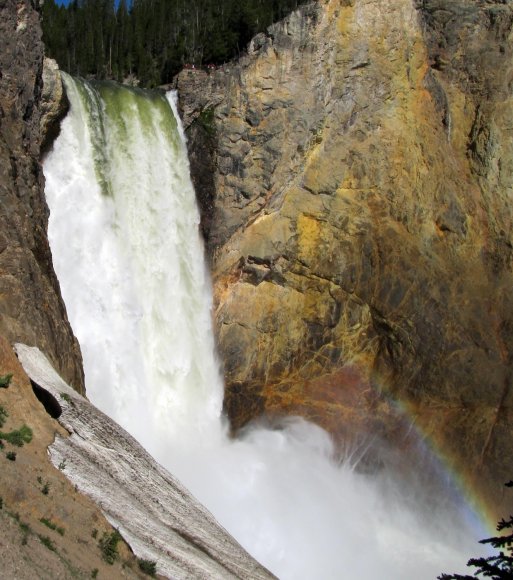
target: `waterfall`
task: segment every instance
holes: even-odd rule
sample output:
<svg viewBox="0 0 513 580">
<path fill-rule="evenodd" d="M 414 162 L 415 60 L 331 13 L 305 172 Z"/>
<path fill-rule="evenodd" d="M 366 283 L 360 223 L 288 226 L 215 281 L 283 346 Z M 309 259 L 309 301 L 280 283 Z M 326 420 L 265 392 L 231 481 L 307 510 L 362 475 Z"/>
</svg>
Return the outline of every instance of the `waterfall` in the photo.
<svg viewBox="0 0 513 580">
<path fill-rule="evenodd" d="M 57 273 L 72 327 L 82 347 L 88 396 L 92 402 L 127 429 L 161 463 L 183 481 L 238 541 L 280 578 L 430 580 L 443 571 L 463 570 L 479 534 L 465 510 L 447 509 L 445 497 L 426 511 L 421 510 L 422 496 L 410 496 L 389 471 L 371 476 L 355 472 L 350 462 L 335 462 L 331 440 L 322 429 L 295 418 L 273 427 L 256 426 L 239 439 L 230 441 L 221 413 L 223 388 L 215 355 L 212 329 L 210 285 L 198 229 L 199 216 L 191 183 L 185 144 L 172 97 L 106 83 L 91 84 L 64 76 L 71 109 L 62 124 L 60 136 L 45 161 L 46 195 L 50 210 L 49 235 Z"/>
<path fill-rule="evenodd" d="M 49 232 L 55 263 L 70 319 L 82 348 L 89 398 L 139 439 L 153 441 L 166 437 L 188 441 L 191 430 L 212 433 L 218 428 L 222 402 L 222 384 L 215 359 L 210 316 L 210 293 L 198 228 L 199 216 L 188 172 L 185 147 L 168 101 L 163 95 L 131 89 L 121 89 L 112 83 L 89 84 L 66 77 L 67 91 L 73 111 L 64 124 L 61 138 L 45 164 L 47 198 L 51 209 Z"/>
</svg>

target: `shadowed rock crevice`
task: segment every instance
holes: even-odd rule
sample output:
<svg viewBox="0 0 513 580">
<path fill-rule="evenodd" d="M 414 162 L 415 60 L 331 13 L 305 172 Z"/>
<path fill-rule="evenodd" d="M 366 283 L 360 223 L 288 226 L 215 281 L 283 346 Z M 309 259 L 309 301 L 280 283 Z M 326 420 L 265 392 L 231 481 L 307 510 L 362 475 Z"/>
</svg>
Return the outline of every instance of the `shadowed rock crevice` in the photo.
<svg viewBox="0 0 513 580">
<path fill-rule="evenodd" d="M 30 382 L 34 393 L 39 402 L 42 404 L 48 414 L 54 419 L 58 419 L 62 413 L 62 408 L 55 397 L 49 392 L 45 389 L 41 387 L 36 383 L 32 379 Z"/>
</svg>

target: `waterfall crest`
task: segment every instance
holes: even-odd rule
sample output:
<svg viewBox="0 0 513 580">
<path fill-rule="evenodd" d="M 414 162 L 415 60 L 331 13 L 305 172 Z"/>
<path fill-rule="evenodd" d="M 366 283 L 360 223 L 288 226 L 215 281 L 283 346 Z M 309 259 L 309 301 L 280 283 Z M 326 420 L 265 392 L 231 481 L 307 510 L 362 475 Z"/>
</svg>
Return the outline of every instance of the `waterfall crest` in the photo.
<svg viewBox="0 0 513 580">
<path fill-rule="evenodd" d="M 46 194 L 51 211 L 49 234 L 56 269 L 72 326 L 83 350 L 87 392 L 92 402 L 127 429 L 159 461 L 182 480 L 251 554 L 281 578 L 431 579 L 444 570 L 463 569 L 470 553 L 474 553 L 476 535 L 460 512 L 430 505 L 430 516 L 419 512 L 419 498 L 408 499 L 390 473 L 367 475 L 356 473 L 349 462 L 335 463 L 331 440 L 323 430 L 300 420 L 288 420 L 277 427 L 254 427 L 238 440 L 229 440 L 222 418 L 222 384 L 215 356 L 210 310 L 211 297 L 198 228 L 199 218 L 182 134 L 170 100 L 160 94 L 121 87 L 111 83 L 90 84 L 64 76 L 72 110 L 62 125 L 61 134 L 45 162 Z"/>
</svg>

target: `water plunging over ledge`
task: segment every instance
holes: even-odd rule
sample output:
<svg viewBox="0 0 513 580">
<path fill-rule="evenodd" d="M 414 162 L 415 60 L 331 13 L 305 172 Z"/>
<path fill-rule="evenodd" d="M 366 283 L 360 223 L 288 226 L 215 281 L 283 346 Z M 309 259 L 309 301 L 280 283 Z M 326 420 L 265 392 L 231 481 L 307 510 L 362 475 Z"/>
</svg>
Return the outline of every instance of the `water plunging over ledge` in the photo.
<svg viewBox="0 0 513 580">
<path fill-rule="evenodd" d="M 350 462 L 334 462 L 331 440 L 323 430 L 302 420 L 289 419 L 276 428 L 256 427 L 237 440 L 230 440 L 221 412 L 223 388 L 214 351 L 210 287 L 198 228 L 199 220 L 184 141 L 172 97 L 123 87 L 110 83 L 91 84 L 65 76 L 71 111 L 62 124 L 61 134 L 44 164 L 47 200 L 51 210 L 49 234 L 56 269 L 70 321 L 82 349 L 89 400 L 127 429 L 155 458 L 179 478 L 249 552 L 281 578 L 331 578 L 396 580 L 431 579 L 443 571 L 462 570 L 483 530 L 473 531 L 464 511 L 445 509 L 450 498 L 431 498 L 429 510 L 421 510 L 423 495 L 408 496 L 389 472 L 369 476 L 354 471 Z"/>
</svg>

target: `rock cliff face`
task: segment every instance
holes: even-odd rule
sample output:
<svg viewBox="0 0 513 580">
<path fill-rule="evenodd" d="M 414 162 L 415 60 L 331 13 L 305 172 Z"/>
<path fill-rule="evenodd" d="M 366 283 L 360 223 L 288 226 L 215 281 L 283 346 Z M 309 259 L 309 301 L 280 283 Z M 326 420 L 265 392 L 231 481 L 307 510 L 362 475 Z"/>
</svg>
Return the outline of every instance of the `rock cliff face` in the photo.
<svg viewBox="0 0 513 580">
<path fill-rule="evenodd" d="M 218 342 L 227 381 L 226 408 L 235 430 L 260 414 L 298 413 L 326 427 L 341 441 L 351 433 L 372 432 L 385 440 L 404 441 L 402 426 L 414 422 L 437 443 L 491 505 L 498 508 L 503 483 L 511 478 L 509 451 L 513 428 L 512 355 L 513 351 L 512 256 L 513 111 L 512 38 L 513 6 L 500 1 L 330 0 L 305 7 L 254 40 L 240 62 L 213 72 L 185 71 L 176 79 L 191 147 L 192 166 L 204 208 L 203 227 L 213 266 Z M 409 410 L 406 417 L 395 410 L 397 401 Z"/>
<path fill-rule="evenodd" d="M 57 280 L 54 272 L 46 233 L 48 212 L 43 192 L 43 177 L 40 165 L 40 108 L 42 81 L 43 50 L 38 10 L 33 7 L 39 3 L 27 0 L 8 0 L 0 4 L 0 35 L 2 46 L 0 53 L 0 219 L 0 333 L 12 342 L 21 341 L 37 346 L 47 354 L 66 379 L 81 393 L 84 389 L 80 350 L 68 323 Z"/>
</svg>

